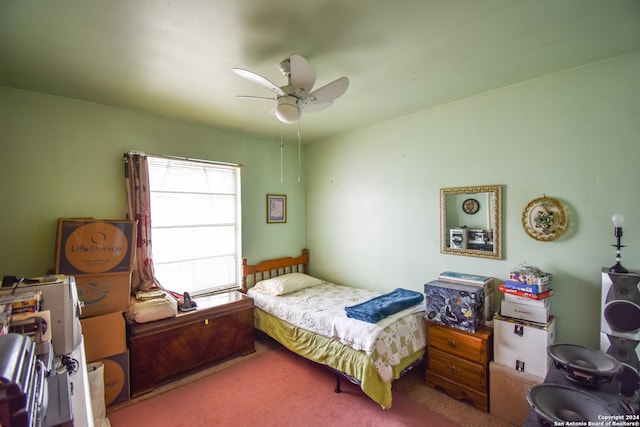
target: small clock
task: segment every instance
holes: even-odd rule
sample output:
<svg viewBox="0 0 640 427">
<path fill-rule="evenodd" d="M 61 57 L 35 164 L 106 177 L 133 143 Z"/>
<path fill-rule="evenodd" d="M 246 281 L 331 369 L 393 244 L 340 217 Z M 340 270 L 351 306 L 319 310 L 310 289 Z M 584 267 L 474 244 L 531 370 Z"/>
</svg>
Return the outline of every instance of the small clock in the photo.
<svg viewBox="0 0 640 427">
<path fill-rule="evenodd" d="M 463 202 L 462 207 L 463 211 L 467 214 L 474 214 L 478 212 L 480 206 L 478 201 L 476 199 L 470 198 L 468 199 L 467 199 Z"/>
</svg>

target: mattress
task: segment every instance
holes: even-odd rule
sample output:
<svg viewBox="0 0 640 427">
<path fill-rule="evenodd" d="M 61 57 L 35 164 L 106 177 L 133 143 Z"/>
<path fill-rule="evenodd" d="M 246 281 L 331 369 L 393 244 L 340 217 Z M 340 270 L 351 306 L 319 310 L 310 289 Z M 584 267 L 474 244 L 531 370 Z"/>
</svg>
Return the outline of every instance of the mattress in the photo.
<svg viewBox="0 0 640 427">
<path fill-rule="evenodd" d="M 250 289 L 247 294 L 253 298 L 255 307 L 298 328 L 314 333 L 348 346 L 357 351 L 362 351 L 370 357 L 377 373 L 381 380 L 387 382 L 394 379 L 394 367 L 399 366 L 406 357 L 417 353 L 425 348 L 424 305 L 413 307 L 374 324 L 369 323 L 347 317 L 344 307 L 360 303 L 383 294 L 379 291 L 344 286 L 325 282 L 286 295 L 274 296 Z"/>
</svg>

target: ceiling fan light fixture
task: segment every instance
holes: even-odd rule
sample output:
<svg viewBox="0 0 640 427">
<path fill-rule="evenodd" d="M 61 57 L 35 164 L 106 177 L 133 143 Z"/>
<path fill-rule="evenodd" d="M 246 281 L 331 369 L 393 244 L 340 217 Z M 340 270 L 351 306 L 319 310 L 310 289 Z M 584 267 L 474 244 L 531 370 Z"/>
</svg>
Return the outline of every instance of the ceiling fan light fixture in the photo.
<svg viewBox="0 0 640 427">
<path fill-rule="evenodd" d="M 278 119 L 282 122 L 288 124 L 294 123 L 298 121 L 299 117 L 298 99 L 292 96 L 283 96 L 278 99 L 278 105 L 275 110 L 275 114 Z"/>
<path fill-rule="evenodd" d="M 290 124 L 299 122 L 303 111 L 314 112 L 320 111 L 333 104 L 334 100 L 344 94 L 349 85 L 349 78 L 341 77 L 318 89 L 313 90 L 316 80 L 316 73 L 311 64 L 302 56 L 294 54 L 280 63 L 280 71 L 287 78 L 288 82 L 285 86 L 279 86 L 267 79 L 251 71 L 239 68 L 232 68 L 233 72 L 242 77 L 260 85 L 268 89 L 277 95 L 277 104 L 273 112 L 281 123 Z M 255 98 L 274 99 L 255 96 L 245 96 L 243 97 Z"/>
</svg>

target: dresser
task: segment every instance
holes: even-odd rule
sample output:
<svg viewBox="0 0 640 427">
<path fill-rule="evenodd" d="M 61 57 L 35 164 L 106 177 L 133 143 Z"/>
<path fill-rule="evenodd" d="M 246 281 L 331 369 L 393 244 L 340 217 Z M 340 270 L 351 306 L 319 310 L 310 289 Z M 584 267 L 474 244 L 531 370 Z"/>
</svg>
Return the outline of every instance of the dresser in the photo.
<svg viewBox="0 0 640 427">
<path fill-rule="evenodd" d="M 158 385 L 209 366 L 225 359 L 250 353 L 255 351 L 253 300 L 242 293 L 236 291 L 196 298 L 197 310 L 182 312 L 175 317 L 142 324 L 136 323 L 128 325 L 128 340 L 130 355 L 130 374 L 131 396 L 135 397 L 151 391 Z"/>
<path fill-rule="evenodd" d="M 475 407 L 489 413 L 489 363 L 492 358 L 493 345 L 491 328 L 483 326 L 473 333 L 426 321 L 427 349 L 427 366 L 425 376 L 425 382 L 428 386 L 441 388 L 450 396 L 456 399 L 470 401 Z"/>
</svg>

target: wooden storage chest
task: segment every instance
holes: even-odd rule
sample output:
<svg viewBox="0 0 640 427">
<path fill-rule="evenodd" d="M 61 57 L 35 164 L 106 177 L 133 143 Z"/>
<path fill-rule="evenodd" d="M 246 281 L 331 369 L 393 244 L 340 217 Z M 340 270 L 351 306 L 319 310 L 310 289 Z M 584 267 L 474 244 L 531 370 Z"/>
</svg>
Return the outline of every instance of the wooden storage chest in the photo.
<svg viewBox="0 0 640 427">
<path fill-rule="evenodd" d="M 253 300 L 241 293 L 235 291 L 195 299 L 198 306 L 196 310 L 179 314 L 175 317 L 142 324 L 134 323 L 128 326 L 128 340 L 130 352 L 130 368 L 131 396 L 135 397 L 153 390 L 155 386 L 214 364 L 225 359 L 250 353 L 255 351 L 254 337 Z"/>
</svg>

